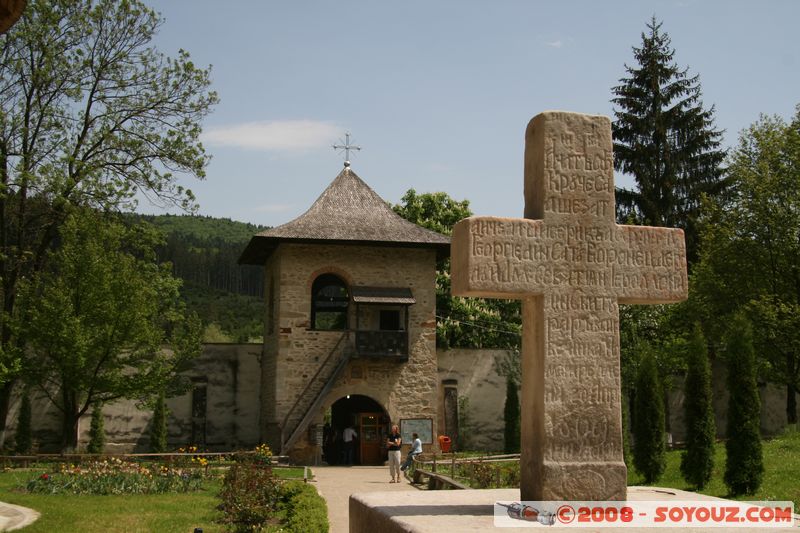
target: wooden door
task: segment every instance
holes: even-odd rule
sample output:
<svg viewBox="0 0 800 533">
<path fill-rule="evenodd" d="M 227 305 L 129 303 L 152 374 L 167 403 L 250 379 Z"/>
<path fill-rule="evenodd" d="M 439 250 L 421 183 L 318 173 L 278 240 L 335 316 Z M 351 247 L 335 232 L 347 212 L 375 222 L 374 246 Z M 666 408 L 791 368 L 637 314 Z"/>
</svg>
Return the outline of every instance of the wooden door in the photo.
<svg viewBox="0 0 800 533">
<path fill-rule="evenodd" d="M 359 413 L 358 417 L 359 423 L 360 451 L 360 464 L 365 465 L 378 465 L 383 464 L 383 441 L 385 438 L 385 426 L 382 413 Z"/>
</svg>

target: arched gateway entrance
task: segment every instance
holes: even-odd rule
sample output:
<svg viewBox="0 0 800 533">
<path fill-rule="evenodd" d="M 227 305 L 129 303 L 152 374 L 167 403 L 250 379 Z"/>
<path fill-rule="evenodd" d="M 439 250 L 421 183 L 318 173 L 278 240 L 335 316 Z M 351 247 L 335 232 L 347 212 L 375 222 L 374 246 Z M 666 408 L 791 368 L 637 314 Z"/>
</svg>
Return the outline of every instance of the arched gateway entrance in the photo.
<svg viewBox="0 0 800 533">
<path fill-rule="evenodd" d="M 323 459 L 329 464 L 343 464 L 345 460 L 345 452 L 342 434 L 345 428 L 352 426 L 357 433 L 358 437 L 356 441 L 355 450 L 354 464 L 367 465 L 381 465 L 387 458 L 387 451 L 383 445 L 389 428 L 390 420 L 388 415 L 380 404 L 367 396 L 354 394 L 343 397 L 333 403 L 330 409 L 330 422 L 326 423 L 325 428 L 323 452 Z"/>
</svg>

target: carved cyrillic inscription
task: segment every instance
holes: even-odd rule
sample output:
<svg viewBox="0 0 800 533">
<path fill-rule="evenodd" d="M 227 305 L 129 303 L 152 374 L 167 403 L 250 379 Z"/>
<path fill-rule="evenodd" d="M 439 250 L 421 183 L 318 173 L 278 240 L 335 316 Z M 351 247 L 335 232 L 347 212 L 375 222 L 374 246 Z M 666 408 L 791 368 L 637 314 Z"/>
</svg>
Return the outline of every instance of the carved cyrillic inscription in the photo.
<svg viewBox="0 0 800 533">
<path fill-rule="evenodd" d="M 591 265 L 604 266 L 639 267 L 660 267 L 671 268 L 679 264 L 682 259 L 674 250 L 665 249 L 649 250 L 639 250 L 621 249 L 592 241 L 567 243 L 557 241 L 551 242 L 544 241 L 536 243 L 519 241 L 511 238 L 485 237 L 478 234 L 472 241 L 472 253 L 474 257 L 481 257 L 495 262 L 505 260 L 515 260 L 522 263 L 546 261 L 585 262 Z"/>
<path fill-rule="evenodd" d="M 597 384 L 581 387 L 577 387 L 571 388 L 563 384 L 548 384 L 545 388 L 545 401 L 562 403 L 567 404 L 571 402 L 586 405 L 608 405 L 620 401 L 620 392 L 618 382 L 612 382 L 613 386 L 606 386 Z"/>
<path fill-rule="evenodd" d="M 548 286 L 579 286 L 602 287 L 614 290 L 624 297 L 627 292 L 645 291 L 649 295 L 661 292 L 686 291 L 686 277 L 680 266 L 685 264 L 685 252 L 675 232 L 647 232 L 640 229 L 616 231 L 616 226 L 605 231 L 600 228 L 590 229 L 563 225 L 548 226 L 538 221 L 523 221 L 508 219 L 469 219 L 470 263 L 469 278 L 471 283 L 510 284 L 509 292 L 516 292 L 515 284 L 535 285 L 544 289 Z"/>
</svg>

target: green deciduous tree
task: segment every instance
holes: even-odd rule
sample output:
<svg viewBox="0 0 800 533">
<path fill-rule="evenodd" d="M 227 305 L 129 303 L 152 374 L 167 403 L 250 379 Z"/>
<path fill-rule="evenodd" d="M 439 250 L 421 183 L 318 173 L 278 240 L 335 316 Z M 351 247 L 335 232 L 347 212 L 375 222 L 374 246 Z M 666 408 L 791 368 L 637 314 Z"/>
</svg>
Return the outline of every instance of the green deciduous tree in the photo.
<svg viewBox="0 0 800 533">
<path fill-rule="evenodd" d="M 758 323 L 753 340 L 759 355 L 758 365 L 769 380 L 785 384 L 787 392 L 786 419 L 791 425 L 798 421 L 796 394 L 800 388 L 800 238 L 800 106 L 790 124 L 780 118 L 764 116 L 741 134 L 739 143 L 731 155 L 729 167 L 731 193 L 725 201 L 709 206 L 707 219 L 703 225 L 701 260 L 695 269 L 690 304 L 712 344 L 720 343 L 733 314 L 745 310 L 753 323 Z"/>
<path fill-rule="evenodd" d="M 89 436 L 90 436 L 89 442 L 87 446 L 87 452 L 91 454 L 99 454 L 103 452 L 105 444 L 105 436 L 104 421 L 102 407 L 102 403 L 98 402 L 95 402 L 92 407 L 92 411 Z"/>
<path fill-rule="evenodd" d="M 218 99 L 209 89 L 209 72 L 194 65 L 182 50 L 175 59 L 163 56 L 151 43 L 163 20 L 138 0 L 30 0 L 21 20 L 0 38 L 0 303 L 0 377 L 5 384 L 0 391 L 0 438 L 2 442 L 12 388 L 19 372 L 24 371 L 25 340 L 13 327 L 13 322 L 25 322 L 17 306 L 21 280 L 31 280 L 43 268 L 47 254 L 71 206 L 91 206 L 107 211 L 134 204 L 137 192 L 160 202 L 191 208 L 194 204 L 193 194 L 178 184 L 173 172 L 187 172 L 203 178 L 207 157 L 199 140 L 200 122 Z"/>
<path fill-rule="evenodd" d="M 418 194 L 414 189 L 409 189 L 401 199 L 401 204 L 393 205 L 393 210 L 400 216 L 421 226 L 448 236 L 457 222 L 472 215 L 468 200 L 457 201 L 444 192 L 439 192 Z"/>
<path fill-rule="evenodd" d="M 437 265 L 436 287 L 437 291 L 437 345 L 442 348 L 454 347 L 519 348 L 521 326 L 520 303 L 515 300 L 506 300 L 452 297 L 450 287 L 450 262 L 448 258 Z M 393 206 L 394 211 L 406 219 L 419 225 L 449 236 L 453 227 L 458 221 L 471 215 L 468 200 L 456 201 L 443 192 L 419 194 L 411 188 L 404 196 L 401 204 Z"/>
<path fill-rule="evenodd" d="M 727 457 L 724 480 L 732 495 L 753 494 L 760 486 L 764 473 L 762 448 L 760 436 L 760 399 L 758 391 L 754 350 L 752 342 L 752 332 L 750 324 L 741 312 L 734 317 L 726 341 L 725 353 L 728 366 L 727 383 L 729 391 L 727 437 L 726 445 Z"/>
<path fill-rule="evenodd" d="M 643 353 L 648 352 L 655 360 L 659 375 L 662 376 L 662 392 L 664 396 L 664 426 L 666 431 L 670 432 L 669 421 L 668 403 L 669 392 L 673 386 L 672 375 L 686 367 L 684 354 L 686 341 L 683 336 L 687 329 L 681 304 L 673 305 L 620 305 L 620 356 L 622 393 L 629 397 L 628 407 L 633 407 L 636 389 L 636 378 Z"/>
<path fill-rule="evenodd" d="M 520 428 L 520 407 L 517 382 L 509 375 L 506 379 L 506 396 L 504 408 L 504 453 L 518 453 L 520 450 L 520 441 L 521 437 Z"/>
<path fill-rule="evenodd" d="M 637 374 L 633 424 L 634 448 L 633 452 L 634 465 L 636 469 L 644 478 L 646 483 L 653 483 L 659 479 L 665 470 L 666 462 L 663 395 L 655 360 L 649 349 L 645 348 L 645 352 L 641 360 Z"/>
<path fill-rule="evenodd" d="M 711 371 L 708 359 L 705 339 L 698 324 L 694 329 L 688 348 L 687 372 L 684 384 L 685 397 L 684 404 L 685 409 L 684 416 L 686 432 L 685 450 L 682 455 L 680 467 L 682 475 L 687 482 L 698 489 L 703 489 L 710 480 L 713 472 L 716 430 L 711 383 Z"/>
<path fill-rule="evenodd" d="M 695 256 L 697 247 L 696 224 L 701 205 L 702 195 L 716 196 L 722 190 L 724 183 L 720 166 L 725 154 L 719 149 L 722 133 L 713 126 L 714 107 L 703 109 L 699 77 L 688 75 L 688 69 L 680 69 L 673 60 L 674 54 L 668 34 L 660 29 L 662 24 L 653 17 L 642 36 L 642 46 L 632 48 L 637 65 L 625 67 L 627 74 L 613 90 L 615 106 L 613 128 L 615 169 L 633 176 L 636 186 L 634 190 L 618 189 L 616 194 L 619 218 L 649 225 L 679 227 L 685 229 L 690 262 Z"/>
<path fill-rule="evenodd" d="M 167 388 L 169 393 L 183 391 L 187 384 L 177 376 L 200 351 L 200 327 L 198 319 L 184 316 L 178 292 L 179 281 L 171 276 L 168 265 L 159 265 L 153 259 L 154 240 L 157 236 L 150 227 L 142 226 L 129 227 L 88 210 L 68 218 L 62 227 L 60 248 L 51 253 L 51 269 L 42 273 L 26 292 L 25 305 L 29 307 L 29 320 L 23 328 L 30 343 L 33 361 L 29 373 L 33 382 L 38 384 L 63 415 L 62 449 L 76 449 L 78 420 L 94 402 L 109 403 L 121 397 L 146 401 Z"/>
</svg>

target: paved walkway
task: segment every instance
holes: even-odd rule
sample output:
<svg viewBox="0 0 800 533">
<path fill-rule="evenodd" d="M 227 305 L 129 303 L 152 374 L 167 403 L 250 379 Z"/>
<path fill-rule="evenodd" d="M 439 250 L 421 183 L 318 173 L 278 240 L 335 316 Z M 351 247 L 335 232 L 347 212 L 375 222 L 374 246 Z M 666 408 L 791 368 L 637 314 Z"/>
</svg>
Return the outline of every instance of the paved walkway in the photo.
<svg viewBox="0 0 800 533">
<path fill-rule="evenodd" d="M 348 467 L 326 466 L 312 467 L 315 478 L 314 484 L 327 503 L 330 526 L 330 533 L 349 533 L 349 498 L 352 493 L 364 492 L 393 491 L 418 491 L 405 478 L 399 483 L 390 483 L 390 478 L 388 466 L 356 466 Z"/>
<path fill-rule="evenodd" d="M 10 531 L 20 529 L 32 523 L 39 518 L 40 514 L 38 512 L 31 509 L 6 503 L 0 502 L 0 531 Z"/>
</svg>

